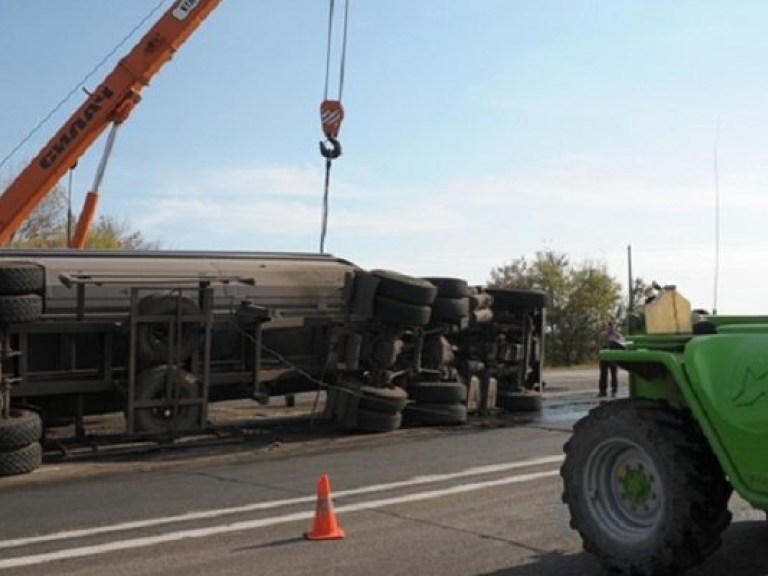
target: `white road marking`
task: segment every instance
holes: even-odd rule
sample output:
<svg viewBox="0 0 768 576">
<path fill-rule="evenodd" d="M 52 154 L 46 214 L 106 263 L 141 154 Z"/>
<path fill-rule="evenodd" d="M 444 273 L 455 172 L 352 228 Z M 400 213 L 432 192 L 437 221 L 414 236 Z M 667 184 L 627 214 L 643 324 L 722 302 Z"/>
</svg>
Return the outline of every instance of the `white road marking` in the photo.
<svg viewBox="0 0 768 576">
<path fill-rule="evenodd" d="M 133 530 L 174 523 L 208 519 L 229 515 L 283 507 L 315 501 L 316 495 L 256 503 L 235 507 L 201 511 L 166 517 L 120 523 L 112 525 L 65 531 L 37 536 L 0 541 L 0 549 L 25 546 L 45 542 L 86 537 L 113 532 Z M 502 464 L 498 464 L 475 467 L 453 473 L 418 476 L 408 480 L 368 486 L 335 492 L 333 496 L 336 501 L 345 497 L 389 490 L 406 487 L 440 482 L 467 477 L 508 471 L 528 467 L 558 463 L 564 459 L 564 455 L 555 455 Z"/>
<path fill-rule="evenodd" d="M 17 557 L 0 560 L 0 569 L 37 565 L 59 560 L 71 559 L 139 548 L 188 539 L 209 537 L 229 533 L 248 530 L 303 520 L 308 520 L 314 517 L 314 510 L 222 525 L 173 532 L 152 536 L 118 540 L 98 545 L 77 547 L 46 553 Z M 442 489 L 428 491 L 336 507 L 336 513 L 341 513 L 371 510 L 404 503 L 415 502 L 511 484 L 526 482 L 556 476 L 559 471 L 555 469 L 467 484 L 463 484 Z"/>
</svg>

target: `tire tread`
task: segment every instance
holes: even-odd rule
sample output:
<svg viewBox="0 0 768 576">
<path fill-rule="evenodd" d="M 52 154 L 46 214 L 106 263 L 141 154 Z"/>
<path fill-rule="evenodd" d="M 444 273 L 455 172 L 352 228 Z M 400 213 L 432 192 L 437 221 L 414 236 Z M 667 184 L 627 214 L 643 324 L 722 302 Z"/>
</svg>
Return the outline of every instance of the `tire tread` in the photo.
<svg viewBox="0 0 768 576">
<path fill-rule="evenodd" d="M 679 573 L 701 562 L 720 545 L 722 532 L 729 523 L 731 516 L 726 506 L 732 490 L 727 482 L 718 462 L 697 424 L 688 411 L 675 409 L 665 402 L 640 399 L 624 399 L 602 404 L 574 425 L 574 434 L 564 445 L 566 458 L 560 470 L 564 485 L 563 500 L 571 511 L 571 527 L 580 533 L 584 548 L 598 557 L 609 570 L 641 576 L 665 573 Z M 582 509 L 580 484 L 586 457 L 591 447 L 603 439 L 634 428 L 640 439 L 656 448 L 670 498 L 676 504 L 669 509 L 672 517 L 661 527 L 654 550 L 641 558 L 618 552 L 607 535 L 600 530 L 586 509 Z"/>
</svg>

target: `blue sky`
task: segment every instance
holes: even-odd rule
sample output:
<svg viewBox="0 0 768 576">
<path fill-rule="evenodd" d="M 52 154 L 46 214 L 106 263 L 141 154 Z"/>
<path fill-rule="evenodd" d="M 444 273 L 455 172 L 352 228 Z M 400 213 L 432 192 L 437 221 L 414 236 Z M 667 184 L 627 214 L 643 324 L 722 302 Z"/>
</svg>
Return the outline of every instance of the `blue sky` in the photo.
<svg viewBox="0 0 768 576">
<path fill-rule="evenodd" d="M 458 276 L 483 284 L 494 267 L 547 248 L 570 255 L 574 262 L 602 262 L 620 281 L 626 282 L 626 245 L 632 245 L 636 276 L 678 286 L 696 307 L 714 307 L 715 204 L 715 155 L 719 171 L 720 263 L 717 308 L 722 313 L 768 313 L 768 228 L 765 224 L 768 140 L 766 60 L 768 3 L 755 1 L 659 0 L 419 0 L 351 0 L 344 102 L 347 115 L 340 137 L 345 153 L 333 166 L 327 250 L 367 268 L 385 267 L 416 275 Z M 101 212 L 120 217 L 167 248 L 314 251 L 318 250 L 323 177 L 318 109 L 323 93 L 328 2 L 323 0 L 225 0 L 143 93 L 143 100 L 121 129 L 102 190 Z M 0 69 L 4 75 L 0 107 L 0 157 L 4 157 L 55 104 L 157 4 L 159 0 L 0 0 Z M 81 101 L 78 94 L 1 170 L 4 180 L 23 167 Z M 102 145 L 100 141 L 79 165 L 74 182 L 75 207 L 90 186 Z M 117 56 L 88 85 L 93 88 L 114 65 Z M 139 39 L 137 35 L 117 55 L 123 55 Z"/>
</svg>

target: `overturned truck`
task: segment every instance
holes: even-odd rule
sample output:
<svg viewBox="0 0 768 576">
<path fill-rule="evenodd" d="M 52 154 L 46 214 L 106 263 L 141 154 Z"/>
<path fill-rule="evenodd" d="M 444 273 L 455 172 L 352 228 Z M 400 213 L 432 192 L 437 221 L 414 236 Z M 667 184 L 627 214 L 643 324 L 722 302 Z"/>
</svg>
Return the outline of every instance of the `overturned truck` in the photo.
<svg viewBox="0 0 768 576">
<path fill-rule="evenodd" d="M 389 431 L 406 424 L 451 424 L 466 421 L 468 410 L 535 409 L 540 403 L 546 297 L 542 292 L 480 288 L 456 278 L 417 278 L 385 270 L 368 271 L 329 255 L 274 253 L 30 251 L 0 251 L 0 475 L 24 473 L 41 463 L 41 439 L 46 428 L 61 422 L 75 422 L 76 434 L 85 434 L 85 415 L 123 412 L 127 436 L 166 438 L 207 427 L 210 402 L 249 398 L 264 404 L 272 397 L 322 389 L 326 392 L 324 416 L 346 430 Z"/>
</svg>

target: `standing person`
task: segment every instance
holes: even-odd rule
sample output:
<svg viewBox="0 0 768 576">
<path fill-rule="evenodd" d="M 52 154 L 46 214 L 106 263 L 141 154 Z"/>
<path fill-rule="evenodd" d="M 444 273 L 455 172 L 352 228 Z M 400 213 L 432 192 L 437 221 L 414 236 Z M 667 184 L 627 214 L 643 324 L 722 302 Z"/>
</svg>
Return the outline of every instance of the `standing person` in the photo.
<svg viewBox="0 0 768 576">
<path fill-rule="evenodd" d="M 599 367 L 600 371 L 599 380 L 599 390 L 598 397 L 606 397 L 608 380 L 609 374 L 611 383 L 611 395 L 615 397 L 618 389 L 618 367 L 615 363 L 599 360 Z M 608 321 L 605 330 L 599 335 L 599 346 L 600 350 L 615 348 L 624 348 L 624 342 L 623 337 L 613 321 Z"/>
</svg>

